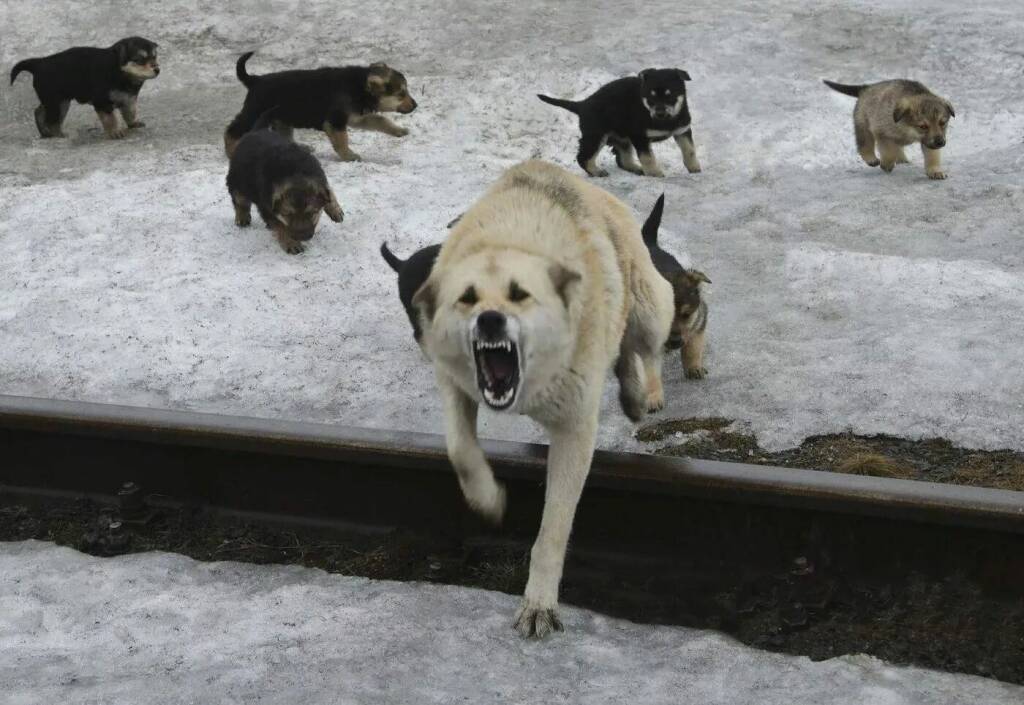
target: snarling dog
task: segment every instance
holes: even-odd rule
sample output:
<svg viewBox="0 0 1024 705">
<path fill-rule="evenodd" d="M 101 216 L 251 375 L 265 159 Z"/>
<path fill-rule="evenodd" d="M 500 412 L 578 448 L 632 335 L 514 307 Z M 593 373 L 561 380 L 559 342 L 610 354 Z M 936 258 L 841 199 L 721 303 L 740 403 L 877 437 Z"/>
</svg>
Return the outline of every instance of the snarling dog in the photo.
<svg viewBox="0 0 1024 705">
<path fill-rule="evenodd" d="M 391 252 L 386 243 L 382 243 L 380 252 L 382 256 L 388 264 L 398 275 L 399 298 L 406 312 L 413 329 L 414 340 L 422 346 L 422 328 L 419 321 L 419 315 L 412 303 L 413 296 L 429 277 L 442 245 L 432 245 L 422 248 L 405 260 L 399 258 Z"/>
<path fill-rule="evenodd" d="M 606 84 L 582 101 L 570 101 L 537 94 L 542 101 L 565 109 L 578 115 L 581 134 L 576 162 L 591 176 L 600 177 L 607 176 L 608 172 L 597 165 L 596 159 L 602 147 L 608 142 L 614 152 L 618 167 L 633 173 L 659 177 L 664 176 L 651 148 L 651 144 L 672 137 L 681 150 L 685 166 L 690 173 L 701 172 L 695 149 L 685 82 L 690 80 L 689 73 L 680 69 L 646 69 L 637 76 L 619 79 Z M 640 159 L 639 165 L 633 155 L 634 148 Z"/>
<path fill-rule="evenodd" d="M 620 383 L 620 403 L 633 421 L 664 406 L 661 372 L 663 350 L 672 322 L 672 287 L 656 272 L 631 211 L 610 194 L 551 164 L 532 160 L 511 168 L 461 217 L 444 242 L 430 276 L 412 298 L 423 325 L 423 342 L 434 366 L 445 410 L 448 454 L 469 507 L 496 523 L 503 518 L 506 492 L 496 481 L 476 437 L 477 406 L 528 415 L 545 427 L 550 436 L 546 498 L 540 529 L 532 550 L 528 583 L 513 626 L 524 636 L 543 636 L 562 627 L 556 613 L 558 589 L 574 513 L 592 460 L 604 378 L 613 364 Z"/>
<path fill-rule="evenodd" d="M 115 140 L 126 136 L 127 130 L 145 126 L 138 118 L 137 99 L 143 83 L 156 77 L 160 71 L 157 55 L 157 44 L 141 37 L 130 37 L 120 40 L 108 48 L 76 47 L 45 57 L 21 60 L 11 69 L 11 85 L 23 70 L 33 74 L 33 86 L 41 103 L 35 110 L 35 123 L 42 138 L 65 137 L 62 127 L 72 100 L 93 106 L 107 136 Z M 119 123 L 115 109 L 121 113 L 125 125 Z"/>
<path fill-rule="evenodd" d="M 227 185 L 234 207 L 236 226 L 245 227 L 251 225 L 251 206 L 255 205 L 266 226 L 273 231 L 283 249 L 289 254 L 298 254 L 305 250 L 303 243 L 313 238 L 322 210 L 335 222 L 343 221 L 343 212 L 316 157 L 299 145 L 270 129 L 276 112 L 272 109 L 259 119 L 254 129 L 240 140 L 230 162 Z"/>
<path fill-rule="evenodd" d="M 408 129 L 396 125 L 381 112 L 411 113 L 418 105 L 409 93 L 405 75 L 383 63 L 375 63 L 368 66 L 327 67 L 310 70 L 293 70 L 256 76 L 248 74 L 245 64 L 254 53 L 250 52 L 239 57 L 236 66 L 236 77 L 248 90 L 242 109 L 227 128 L 224 137 L 225 151 L 230 158 L 238 142 L 253 126 L 260 115 L 276 105 L 275 128 L 290 136 L 294 128 L 316 129 L 325 132 L 339 158 L 345 161 L 357 161 L 362 158 L 349 147 L 348 127 L 380 132 L 396 137 L 406 137 Z"/>
<path fill-rule="evenodd" d="M 857 98 L 853 114 L 856 145 L 861 158 L 870 166 L 880 166 L 885 172 L 891 172 L 896 164 L 909 163 L 903 147 L 916 142 L 920 143 L 924 158 L 926 174 L 930 179 L 945 179 L 947 175 L 942 169 L 940 150 L 945 146 L 948 121 L 956 115 L 949 101 L 934 94 L 922 84 L 916 81 L 898 79 L 863 85 L 846 85 L 824 80 L 825 84 L 838 92 Z"/>
<path fill-rule="evenodd" d="M 702 379 L 708 374 L 704 364 L 705 335 L 708 317 L 708 306 L 702 294 L 701 283 L 712 283 L 703 272 L 683 267 L 675 257 L 660 247 L 658 243 L 658 235 L 664 207 L 664 193 L 657 200 L 653 209 L 641 229 L 642 235 L 656 269 L 672 286 L 674 298 L 674 314 L 670 337 L 665 345 L 667 350 L 680 349 L 684 375 L 687 379 Z"/>
</svg>

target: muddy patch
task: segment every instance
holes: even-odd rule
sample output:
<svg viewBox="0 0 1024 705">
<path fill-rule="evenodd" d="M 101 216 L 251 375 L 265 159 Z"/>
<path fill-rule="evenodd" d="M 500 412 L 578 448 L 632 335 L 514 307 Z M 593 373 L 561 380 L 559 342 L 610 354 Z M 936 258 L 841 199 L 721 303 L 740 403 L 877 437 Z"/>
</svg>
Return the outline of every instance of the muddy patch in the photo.
<svg viewBox="0 0 1024 705">
<path fill-rule="evenodd" d="M 961 448 L 942 438 L 911 440 L 884 435 L 862 436 L 848 433 L 812 436 L 798 447 L 777 452 L 769 452 L 759 446 L 756 437 L 737 428 L 737 424 L 721 417 L 671 420 L 642 427 L 637 433 L 637 439 L 650 444 L 655 454 L 819 470 L 902 479 L 916 480 L 1024 491 L 1024 453 L 1007 450 L 985 451 Z"/>
</svg>

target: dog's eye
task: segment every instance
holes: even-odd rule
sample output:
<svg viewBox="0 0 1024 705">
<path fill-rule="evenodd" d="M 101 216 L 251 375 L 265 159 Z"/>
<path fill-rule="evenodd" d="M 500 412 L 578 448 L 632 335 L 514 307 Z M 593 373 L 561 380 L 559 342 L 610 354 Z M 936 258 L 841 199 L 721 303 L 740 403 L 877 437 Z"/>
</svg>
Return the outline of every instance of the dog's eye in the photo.
<svg viewBox="0 0 1024 705">
<path fill-rule="evenodd" d="M 469 286 L 458 300 L 460 303 L 471 306 L 476 304 L 478 302 L 478 298 L 474 286 Z"/>
<path fill-rule="evenodd" d="M 521 302 L 530 297 L 529 293 L 521 288 L 517 283 L 513 281 L 510 286 L 509 293 L 509 300 L 516 303 Z"/>
</svg>

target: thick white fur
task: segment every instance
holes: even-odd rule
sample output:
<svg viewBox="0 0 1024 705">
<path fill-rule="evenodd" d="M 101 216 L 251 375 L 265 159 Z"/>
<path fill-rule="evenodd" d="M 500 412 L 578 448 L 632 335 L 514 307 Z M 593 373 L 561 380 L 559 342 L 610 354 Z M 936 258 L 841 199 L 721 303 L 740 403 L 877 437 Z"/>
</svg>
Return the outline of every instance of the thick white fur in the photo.
<svg viewBox="0 0 1024 705">
<path fill-rule="evenodd" d="M 527 161 L 508 170 L 460 219 L 445 242 L 430 277 L 413 299 L 423 321 L 425 349 L 433 362 L 445 409 L 448 453 L 469 506 L 497 523 L 504 516 L 505 496 L 480 447 L 476 433 L 477 408 L 483 397 L 478 389 L 470 333 L 477 315 L 484 310 L 501 310 L 517 333 L 521 362 L 521 386 L 511 411 L 531 416 L 545 427 L 550 436 L 545 504 L 540 529 L 531 554 L 529 578 L 515 626 L 525 636 L 541 636 L 560 627 L 555 611 L 567 544 L 575 511 L 593 456 L 601 394 L 607 374 L 617 358 L 623 404 L 634 419 L 663 405 L 660 374 L 663 349 L 674 314 L 672 286 L 656 272 L 630 209 L 608 193 L 558 167 L 539 161 Z M 530 294 L 524 302 L 512 302 L 507 294 L 511 280 Z M 458 300 L 471 284 L 479 300 L 472 307 Z"/>
</svg>

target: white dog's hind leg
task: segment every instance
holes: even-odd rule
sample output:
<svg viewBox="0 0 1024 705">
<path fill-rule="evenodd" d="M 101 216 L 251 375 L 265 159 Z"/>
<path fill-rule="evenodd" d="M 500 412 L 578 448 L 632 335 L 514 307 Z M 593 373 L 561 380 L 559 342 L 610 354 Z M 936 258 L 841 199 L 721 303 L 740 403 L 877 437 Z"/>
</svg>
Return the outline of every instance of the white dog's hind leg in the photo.
<svg viewBox="0 0 1024 705">
<path fill-rule="evenodd" d="M 444 403 L 446 422 L 446 441 L 449 458 L 455 470 L 467 504 L 475 511 L 493 523 L 499 524 L 504 516 L 506 497 L 504 487 L 495 480 L 492 470 L 480 446 L 476 432 L 478 405 L 451 381 L 439 374 L 438 383 Z"/>
<path fill-rule="evenodd" d="M 522 604 L 512 625 L 524 637 L 536 636 L 542 638 L 554 630 L 562 630 L 562 625 L 557 615 L 558 593 L 568 541 L 576 509 L 590 466 L 594 450 L 597 424 L 597 412 L 595 408 L 590 414 L 574 426 L 552 430 L 548 461 L 545 500 L 541 525 L 531 553 L 529 576 Z"/>
<path fill-rule="evenodd" d="M 632 422 L 637 422 L 643 418 L 647 409 L 647 391 L 645 387 L 645 374 L 639 357 L 628 345 L 623 345 L 620 349 L 619 357 L 615 365 L 615 372 L 620 388 L 619 395 L 620 405 L 623 411 Z"/>
</svg>

